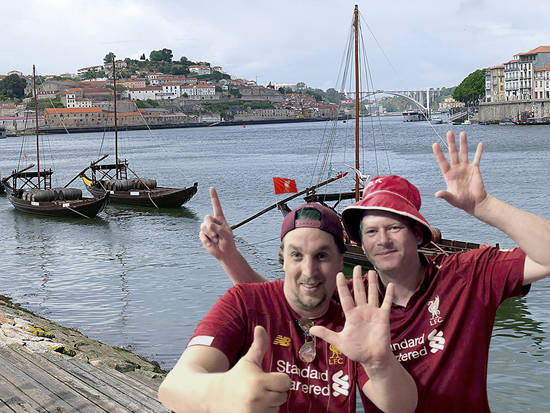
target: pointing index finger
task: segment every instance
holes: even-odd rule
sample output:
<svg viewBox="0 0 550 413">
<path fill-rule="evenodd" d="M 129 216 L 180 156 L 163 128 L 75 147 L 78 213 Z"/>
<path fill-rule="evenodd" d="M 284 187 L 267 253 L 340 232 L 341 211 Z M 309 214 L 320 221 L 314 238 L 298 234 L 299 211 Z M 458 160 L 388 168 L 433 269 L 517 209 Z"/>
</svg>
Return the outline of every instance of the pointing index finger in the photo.
<svg viewBox="0 0 550 413">
<path fill-rule="evenodd" d="M 221 204 L 218 197 L 217 193 L 214 187 L 210 187 L 210 195 L 214 216 L 215 218 L 219 218 L 225 220 L 225 219 Z"/>
</svg>

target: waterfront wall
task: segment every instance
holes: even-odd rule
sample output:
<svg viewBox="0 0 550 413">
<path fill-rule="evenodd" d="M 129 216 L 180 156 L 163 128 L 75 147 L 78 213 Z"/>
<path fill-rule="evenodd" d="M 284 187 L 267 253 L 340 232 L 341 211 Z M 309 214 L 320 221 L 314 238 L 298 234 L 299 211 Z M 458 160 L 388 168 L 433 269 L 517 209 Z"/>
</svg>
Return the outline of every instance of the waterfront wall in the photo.
<svg viewBox="0 0 550 413">
<path fill-rule="evenodd" d="M 480 122 L 497 122 L 504 119 L 519 120 L 519 114 L 524 111 L 533 111 L 533 117 L 538 118 L 546 117 L 550 116 L 550 99 L 538 99 L 536 100 L 496 102 L 483 102 L 479 104 L 479 111 L 477 115 L 477 119 Z"/>
</svg>

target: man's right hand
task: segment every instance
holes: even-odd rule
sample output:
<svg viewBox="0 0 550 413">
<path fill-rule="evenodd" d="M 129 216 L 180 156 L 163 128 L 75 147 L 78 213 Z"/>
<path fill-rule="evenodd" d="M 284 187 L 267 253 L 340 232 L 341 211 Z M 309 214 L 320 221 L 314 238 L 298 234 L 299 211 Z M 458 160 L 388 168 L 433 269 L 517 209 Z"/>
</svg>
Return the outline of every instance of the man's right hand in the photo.
<svg viewBox="0 0 550 413">
<path fill-rule="evenodd" d="M 213 256 L 220 261 L 223 261 L 237 252 L 231 228 L 226 220 L 216 191 L 214 187 L 210 187 L 210 195 L 213 211 L 213 215 L 206 215 L 201 226 L 199 235 L 204 248 Z"/>
<path fill-rule="evenodd" d="M 227 411 L 247 413 L 266 412 L 278 412 L 280 406 L 286 402 L 291 383 L 290 377 L 286 373 L 264 372 L 262 368 L 262 361 L 268 348 L 268 337 L 264 327 L 256 326 L 254 332 L 254 340 L 248 352 L 236 363 L 234 367 L 220 377 L 218 393 L 211 396 L 218 401 L 219 411 Z"/>
</svg>

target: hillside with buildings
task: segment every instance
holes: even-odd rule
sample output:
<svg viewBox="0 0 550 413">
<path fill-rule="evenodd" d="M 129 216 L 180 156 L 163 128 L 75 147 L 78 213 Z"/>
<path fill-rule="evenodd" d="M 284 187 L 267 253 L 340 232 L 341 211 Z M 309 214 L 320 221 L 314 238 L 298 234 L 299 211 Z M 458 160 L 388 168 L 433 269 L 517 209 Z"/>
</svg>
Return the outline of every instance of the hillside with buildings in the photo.
<svg viewBox="0 0 550 413">
<path fill-rule="evenodd" d="M 173 126 L 230 121 L 285 120 L 307 118 L 320 119 L 332 117 L 337 109 L 337 104 L 325 102 L 303 92 L 308 90 L 304 83 L 279 85 L 271 83 L 267 86 L 257 85 L 255 81 L 235 77 L 224 72 L 222 66 L 212 66 L 206 62 L 192 62 L 183 57 L 178 63 L 139 61 L 129 59 L 115 60 L 117 95 L 117 124 L 122 127 Z M 69 74 L 40 76 L 37 87 L 37 97 L 39 104 L 39 126 L 44 129 L 87 128 L 102 128 L 112 126 L 114 113 L 113 64 L 106 55 L 106 64 L 82 68 L 74 75 Z M 26 81 L 24 96 L 21 102 L 8 101 L 0 102 L 0 124 L 13 133 L 34 129 L 34 108 L 32 77 L 13 70 L 1 79 L 15 75 Z"/>
</svg>

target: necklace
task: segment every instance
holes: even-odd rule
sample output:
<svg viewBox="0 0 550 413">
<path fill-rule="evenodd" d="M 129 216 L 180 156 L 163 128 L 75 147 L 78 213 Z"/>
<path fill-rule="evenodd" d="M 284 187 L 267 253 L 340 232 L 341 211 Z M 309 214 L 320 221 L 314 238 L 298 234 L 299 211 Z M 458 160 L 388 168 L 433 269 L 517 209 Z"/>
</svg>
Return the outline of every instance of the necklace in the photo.
<svg viewBox="0 0 550 413">
<path fill-rule="evenodd" d="M 309 332 L 310 329 L 314 324 L 312 320 L 306 317 L 302 317 L 297 321 L 300 328 L 304 333 L 305 341 L 299 350 L 298 354 L 300 359 L 304 362 L 309 363 L 315 359 L 316 355 L 316 337 L 311 335 Z"/>
</svg>

